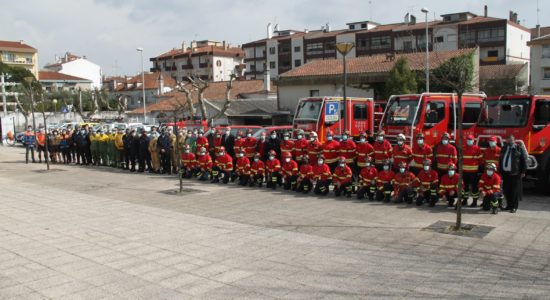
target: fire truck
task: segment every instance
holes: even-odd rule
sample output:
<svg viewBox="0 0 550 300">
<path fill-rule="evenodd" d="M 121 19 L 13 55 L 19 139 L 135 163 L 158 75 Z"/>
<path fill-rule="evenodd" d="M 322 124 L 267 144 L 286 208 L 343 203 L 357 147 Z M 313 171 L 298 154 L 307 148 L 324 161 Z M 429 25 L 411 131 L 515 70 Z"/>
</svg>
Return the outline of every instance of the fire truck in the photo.
<svg viewBox="0 0 550 300">
<path fill-rule="evenodd" d="M 412 148 L 415 137 L 419 132 L 425 134 L 425 143 L 431 146 L 436 145 L 440 140 L 442 134 L 446 132 L 450 133 L 452 141 L 456 140 L 455 133 L 457 129 L 458 99 L 457 94 L 447 93 L 424 93 L 422 94 L 396 95 L 390 97 L 386 106 L 380 125 L 380 129 L 384 130 L 387 138 L 390 142 L 395 143 L 398 134 L 403 133 L 406 137 Z M 474 128 L 479 116 L 483 100 L 487 97 L 483 94 L 464 94 L 462 98 L 462 114 L 463 136 L 474 133 Z"/>
<path fill-rule="evenodd" d="M 208 123 L 207 121 L 193 120 L 186 120 L 184 121 L 179 121 L 175 123 L 177 127 L 177 128 L 182 129 L 180 128 L 185 128 L 193 130 L 194 129 L 201 129 L 201 128 L 205 131 L 207 131 L 209 127 L 208 128 Z M 174 126 L 174 122 L 169 122 L 165 124 L 165 125 L 169 127 L 173 127 Z"/>
<path fill-rule="evenodd" d="M 520 95 L 505 95 L 497 97 L 489 97 L 484 101 L 481 113 L 475 129 L 476 134 L 480 147 L 487 147 L 488 143 L 488 138 L 492 136 L 497 136 L 501 145 L 511 133 L 514 136 L 517 142 L 524 144 L 528 154 L 528 177 L 535 180 L 539 189 L 549 195 L 550 193 L 550 96 Z"/>
<path fill-rule="evenodd" d="M 296 111 L 293 122 L 293 127 L 294 131 L 301 129 L 307 133 L 313 131 L 317 132 L 320 141 L 324 142 L 328 130 L 332 130 L 335 136 L 339 136 L 346 131 L 350 131 L 351 136 L 356 137 L 362 132 L 374 133 L 375 129 L 375 113 L 378 108 L 378 104 L 370 98 L 353 98 L 349 97 L 345 100 L 341 97 L 310 97 L 300 99 Z"/>
</svg>

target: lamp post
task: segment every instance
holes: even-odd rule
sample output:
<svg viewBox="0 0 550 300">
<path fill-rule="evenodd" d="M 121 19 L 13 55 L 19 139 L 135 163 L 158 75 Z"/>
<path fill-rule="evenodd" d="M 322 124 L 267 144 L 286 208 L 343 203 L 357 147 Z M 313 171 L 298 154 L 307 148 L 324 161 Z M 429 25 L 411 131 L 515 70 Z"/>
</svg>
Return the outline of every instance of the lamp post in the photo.
<svg viewBox="0 0 550 300">
<path fill-rule="evenodd" d="M 57 112 L 57 107 L 56 107 L 58 100 L 57 99 L 53 99 L 52 102 L 54 105 L 54 112 L 53 110 L 54 114 Z"/>
<path fill-rule="evenodd" d="M 144 123 L 146 123 L 146 105 L 145 86 L 145 79 L 144 72 L 143 53 L 143 48 L 140 47 L 136 49 L 141 55 L 141 64 L 142 82 L 142 89 L 143 107 L 144 111 L 143 113 L 144 119 Z"/>
<path fill-rule="evenodd" d="M 353 49 L 354 45 L 355 44 L 348 42 L 345 42 L 341 43 L 337 43 L 335 46 L 337 50 L 343 57 L 343 96 L 344 102 L 343 106 L 344 112 L 344 132 L 346 129 L 348 117 L 347 102 L 346 88 L 347 84 L 347 76 L 346 55 Z M 342 130 L 339 134 L 343 134 Z"/>
<path fill-rule="evenodd" d="M 430 90 L 429 81 L 429 42 L 428 33 L 429 35 L 428 26 L 428 14 L 429 10 L 427 8 L 423 8 L 422 7 L 421 12 L 425 14 L 425 26 L 426 24 L 425 31 L 425 40 L 426 60 L 426 67 L 425 71 L 426 79 L 426 91 L 428 94 Z"/>
</svg>

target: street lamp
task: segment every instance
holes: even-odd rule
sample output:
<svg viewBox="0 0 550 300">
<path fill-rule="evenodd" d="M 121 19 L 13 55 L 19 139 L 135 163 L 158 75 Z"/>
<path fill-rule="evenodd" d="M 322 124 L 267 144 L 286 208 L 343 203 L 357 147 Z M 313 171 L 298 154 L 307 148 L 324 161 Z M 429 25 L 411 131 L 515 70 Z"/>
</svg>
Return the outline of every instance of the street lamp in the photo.
<svg viewBox="0 0 550 300">
<path fill-rule="evenodd" d="M 425 26 L 426 24 L 425 33 L 425 40 L 426 60 L 426 68 L 425 72 L 426 78 L 426 91 L 428 94 L 430 90 L 429 83 L 429 51 L 428 24 L 428 14 L 429 10 L 427 8 L 423 8 L 422 7 L 421 12 L 425 14 Z"/>
<path fill-rule="evenodd" d="M 146 105 L 145 86 L 145 79 L 144 72 L 143 53 L 143 48 L 140 47 L 135 49 L 139 52 L 140 52 L 141 56 L 141 64 L 142 82 L 142 89 L 143 107 L 144 111 L 143 113 L 144 119 L 144 123 L 146 123 Z"/>
<path fill-rule="evenodd" d="M 57 111 L 57 107 L 56 107 L 58 100 L 57 99 L 53 99 L 52 102 L 54 105 L 54 115 Z"/>
<path fill-rule="evenodd" d="M 347 101 L 346 103 L 347 98 L 346 96 L 347 76 L 346 55 L 354 48 L 354 44 L 349 42 L 344 42 L 342 43 L 337 43 L 335 46 L 337 50 L 343 57 L 343 76 L 344 80 L 343 87 L 344 108 L 343 106 L 344 112 L 344 131 L 346 130 L 347 120 L 348 119 L 347 112 Z M 342 130 L 339 134 L 343 134 Z"/>
</svg>

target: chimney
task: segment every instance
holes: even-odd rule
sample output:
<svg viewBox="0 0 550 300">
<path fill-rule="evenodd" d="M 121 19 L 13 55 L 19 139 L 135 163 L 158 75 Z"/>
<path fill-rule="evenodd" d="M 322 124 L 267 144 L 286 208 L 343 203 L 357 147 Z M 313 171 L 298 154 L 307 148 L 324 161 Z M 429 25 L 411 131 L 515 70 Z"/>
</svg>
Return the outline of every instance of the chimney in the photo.
<svg viewBox="0 0 550 300">
<path fill-rule="evenodd" d="M 488 7 L 486 4 L 484 7 L 484 17 L 488 17 Z"/>
<path fill-rule="evenodd" d="M 271 39 L 273 36 L 273 32 L 271 23 L 268 23 L 267 28 L 267 39 Z"/>
<path fill-rule="evenodd" d="M 182 52 L 183 51 L 187 50 L 186 49 L 186 43 L 184 40 L 181 45 Z"/>
<path fill-rule="evenodd" d="M 164 91 L 164 84 L 163 75 L 164 74 L 160 73 L 159 77 L 158 81 L 159 79 L 159 91 L 158 96 L 163 95 Z"/>
<path fill-rule="evenodd" d="M 23 40 L 19 40 L 20 45 L 21 44 L 24 44 L 24 41 Z"/>
<path fill-rule="evenodd" d="M 268 93 L 270 92 L 270 69 L 268 68 L 266 68 L 264 78 L 264 91 Z"/>
<path fill-rule="evenodd" d="M 410 20 L 410 15 L 411 14 L 407 13 L 404 18 L 404 22 L 405 24 L 409 24 Z"/>
<path fill-rule="evenodd" d="M 304 29 L 304 33 L 309 33 L 309 29 L 305 28 L 307 29 Z"/>
<path fill-rule="evenodd" d="M 540 24 L 537 24 L 536 27 L 536 38 L 540 37 Z"/>
<path fill-rule="evenodd" d="M 226 50 L 227 50 L 227 45 L 225 39 L 222 44 L 223 45 L 223 49 Z"/>
<path fill-rule="evenodd" d="M 518 14 L 512 11 L 510 11 L 509 14 L 509 20 L 512 22 L 517 23 L 517 20 Z"/>
<path fill-rule="evenodd" d="M 410 19 L 409 25 L 415 25 L 416 23 L 416 18 L 413 14 L 412 16 L 411 14 Z"/>
<path fill-rule="evenodd" d="M 325 32 L 330 32 L 331 30 L 330 24 L 327 22 L 325 28 Z"/>
</svg>

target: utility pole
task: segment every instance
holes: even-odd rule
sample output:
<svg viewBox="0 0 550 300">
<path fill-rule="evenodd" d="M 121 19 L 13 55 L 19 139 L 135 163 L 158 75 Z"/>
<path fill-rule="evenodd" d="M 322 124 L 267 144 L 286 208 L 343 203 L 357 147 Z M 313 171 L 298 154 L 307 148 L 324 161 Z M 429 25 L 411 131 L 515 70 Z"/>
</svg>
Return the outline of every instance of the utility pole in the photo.
<svg viewBox="0 0 550 300">
<path fill-rule="evenodd" d="M 1 90 L 0 94 L 2 95 L 4 117 L 7 116 L 7 100 L 6 96 L 14 96 L 18 93 L 12 92 L 6 92 L 5 87 L 8 86 L 16 86 L 20 84 L 13 82 L 6 82 L 5 79 L 5 74 L 3 73 L 1 74 L 0 75 L 0 84 Z"/>
</svg>

